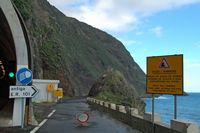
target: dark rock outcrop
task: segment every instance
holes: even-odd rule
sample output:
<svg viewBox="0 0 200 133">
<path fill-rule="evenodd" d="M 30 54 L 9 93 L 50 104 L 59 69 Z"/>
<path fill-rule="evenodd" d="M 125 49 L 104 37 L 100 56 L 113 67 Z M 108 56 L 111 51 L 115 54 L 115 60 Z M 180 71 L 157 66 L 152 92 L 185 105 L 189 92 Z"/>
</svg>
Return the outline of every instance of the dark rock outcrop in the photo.
<svg viewBox="0 0 200 133">
<path fill-rule="evenodd" d="M 89 93 L 90 98 L 91 97 L 94 97 L 100 100 L 107 101 L 117 104 L 138 108 L 140 112 L 144 112 L 144 103 L 140 98 L 139 94 L 138 93 L 127 81 L 123 74 L 117 70 L 109 69 L 100 77 L 92 87 Z"/>
</svg>

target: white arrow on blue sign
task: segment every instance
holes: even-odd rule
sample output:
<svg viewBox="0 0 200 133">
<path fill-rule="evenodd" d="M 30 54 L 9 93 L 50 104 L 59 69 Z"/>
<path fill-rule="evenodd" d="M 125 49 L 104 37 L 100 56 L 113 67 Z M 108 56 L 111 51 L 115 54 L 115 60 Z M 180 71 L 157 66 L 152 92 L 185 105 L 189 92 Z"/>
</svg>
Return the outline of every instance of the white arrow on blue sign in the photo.
<svg viewBox="0 0 200 133">
<path fill-rule="evenodd" d="M 26 68 L 22 68 L 18 70 L 16 74 L 16 80 L 22 85 L 26 85 L 31 82 L 33 78 L 32 73 L 32 71 Z"/>
</svg>

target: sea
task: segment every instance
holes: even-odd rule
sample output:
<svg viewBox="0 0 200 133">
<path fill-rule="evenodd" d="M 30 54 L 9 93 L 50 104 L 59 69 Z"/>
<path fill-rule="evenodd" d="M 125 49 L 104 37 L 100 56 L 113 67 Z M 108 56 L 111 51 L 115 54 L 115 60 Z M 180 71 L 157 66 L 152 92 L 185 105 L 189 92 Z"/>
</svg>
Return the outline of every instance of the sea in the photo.
<svg viewBox="0 0 200 133">
<path fill-rule="evenodd" d="M 177 119 L 191 121 L 197 123 L 200 127 L 200 93 L 188 93 L 188 96 L 177 96 Z M 174 118 L 174 96 L 172 95 L 163 95 L 155 99 L 154 104 L 154 109 L 155 113 L 159 113 L 161 118 L 161 121 L 164 123 L 170 124 L 170 120 Z M 152 99 L 150 98 L 146 98 L 145 101 L 146 105 L 145 110 L 147 112 L 152 112 Z"/>
</svg>

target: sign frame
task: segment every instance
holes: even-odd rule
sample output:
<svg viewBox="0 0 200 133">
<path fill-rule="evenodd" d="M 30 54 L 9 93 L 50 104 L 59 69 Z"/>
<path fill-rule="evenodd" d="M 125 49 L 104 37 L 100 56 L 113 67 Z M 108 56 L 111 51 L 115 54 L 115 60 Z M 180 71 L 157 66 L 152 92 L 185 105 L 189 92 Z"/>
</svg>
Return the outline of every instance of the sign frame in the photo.
<svg viewBox="0 0 200 133">
<path fill-rule="evenodd" d="M 184 84 L 183 65 L 183 54 L 179 54 L 177 55 L 171 55 L 155 56 L 147 57 L 147 61 L 146 62 L 147 67 L 146 73 L 147 71 L 146 78 L 146 93 L 149 94 L 160 94 L 179 95 L 183 95 L 184 91 Z M 178 76 L 178 78 L 168 78 L 168 80 L 167 77 L 175 77 Z M 171 89 L 170 90 L 166 88 L 170 88 L 171 85 Z M 165 79 L 167 79 L 167 80 L 163 80 Z M 173 89 L 174 86 L 174 91 Z M 177 60 L 178 58 L 178 62 Z"/>
<path fill-rule="evenodd" d="M 16 85 L 18 86 L 10 86 L 9 89 L 9 98 L 32 98 L 36 96 L 39 92 L 39 91 L 34 85 L 30 86 L 20 86 Z"/>
<path fill-rule="evenodd" d="M 57 90 L 54 90 L 53 93 L 54 97 L 63 97 L 63 90 L 61 89 Z"/>
<path fill-rule="evenodd" d="M 89 119 L 89 114 L 86 112 L 82 113 L 76 115 L 77 120 L 81 125 L 86 124 L 87 124 L 87 123 Z"/>
<path fill-rule="evenodd" d="M 48 84 L 47 85 L 47 91 L 51 92 L 55 90 L 55 84 L 51 83 L 50 83 Z"/>
<path fill-rule="evenodd" d="M 21 84 L 22 85 L 26 85 L 32 82 L 33 76 L 32 71 L 29 69 L 25 67 L 24 67 L 20 69 L 16 72 L 16 78 L 17 82 Z M 22 80 L 19 79 L 22 78 Z M 29 73 L 26 73 L 27 72 Z M 27 77 L 28 76 L 30 77 Z"/>
</svg>

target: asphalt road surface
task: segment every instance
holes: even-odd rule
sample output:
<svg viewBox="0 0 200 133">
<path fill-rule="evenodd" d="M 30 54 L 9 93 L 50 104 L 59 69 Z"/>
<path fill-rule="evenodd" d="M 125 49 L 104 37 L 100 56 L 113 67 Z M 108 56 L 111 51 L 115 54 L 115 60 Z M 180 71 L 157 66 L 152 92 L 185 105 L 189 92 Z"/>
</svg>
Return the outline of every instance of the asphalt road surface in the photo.
<svg viewBox="0 0 200 133">
<path fill-rule="evenodd" d="M 85 99 L 75 99 L 71 100 L 68 100 L 55 106 L 56 111 L 48 120 L 37 132 L 38 133 L 140 133 L 129 126 L 113 118 L 106 113 L 97 110 L 91 109 L 89 105 L 87 104 Z M 84 112 L 88 112 L 89 114 L 89 119 L 88 123 L 84 125 L 84 126 L 79 123 L 76 119 L 77 114 L 83 113 Z"/>
</svg>

